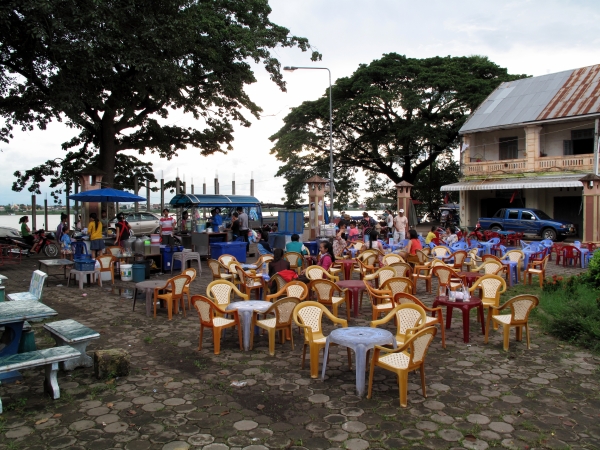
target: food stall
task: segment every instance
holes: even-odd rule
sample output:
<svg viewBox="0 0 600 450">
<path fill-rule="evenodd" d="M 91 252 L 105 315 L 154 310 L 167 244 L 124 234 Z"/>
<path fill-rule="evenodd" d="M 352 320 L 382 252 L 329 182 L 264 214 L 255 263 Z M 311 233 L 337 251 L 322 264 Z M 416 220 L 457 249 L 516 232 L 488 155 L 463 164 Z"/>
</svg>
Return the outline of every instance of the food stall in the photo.
<svg viewBox="0 0 600 450">
<path fill-rule="evenodd" d="M 249 217 L 249 229 L 262 227 L 262 210 L 260 201 L 256 197 L 240 195 L 212 195 L 190 194 L 178 194 L 168 203 L 177 210 L 178 225 L 184 212 L 188 213 L 187 225 L 185 231 L 180 228 L 176 234 L 180 236 L 182 244 L 187 248 L 192 248 L 202 256 L 209 257 L 211 243 L 228 242 L 232 240 L 232 233 L 229 228 L 232 220 L 232 214 L 238 207 L 242 207 Z M 207 229 L 207 223 L 210 218 L 209 211 L 214 208 L 220 208 L 223 221 L 223 225 L 219 230 Z"/>
</svg>

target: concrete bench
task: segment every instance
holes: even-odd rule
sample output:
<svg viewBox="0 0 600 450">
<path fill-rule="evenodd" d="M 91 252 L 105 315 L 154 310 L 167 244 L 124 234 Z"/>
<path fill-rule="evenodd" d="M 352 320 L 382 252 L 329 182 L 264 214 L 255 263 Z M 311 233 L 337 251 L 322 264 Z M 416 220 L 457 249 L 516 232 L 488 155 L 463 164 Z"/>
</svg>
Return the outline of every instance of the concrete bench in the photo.
<svg viewBox="0 0 600 450">
<path fill-rule="evenodd" d="M 58 365 L 61 362 L 80 357 L 80 351 L 68 346 L 47 349 L 17 354 L 0 358 L 0 374 L 17 370 L 22 370 L 44 365 L 45 373 L 44 390 L 54 399 L 60 398 L 60 392 L 57 380 Z M 0 399 L 0 413 L 2 413 L 2 404 Z"/>
<path fill-rule="evenodd" d="M 93 359 L 86 354 L 87 346 L 91 340 L 100 338 L 100 334 L 97 332 L 72 319 L 69 319 L 60 321 L 44 324 L 44 328 L 49 332 L 56 342 L 57 347 L 66 346 L 71 346 L 80 352 L 80 358 L 69 360 L 61 363 L 61 369 L 66 370 L 72 370 L 78 367 L 93 367 Z"/>
</svg>

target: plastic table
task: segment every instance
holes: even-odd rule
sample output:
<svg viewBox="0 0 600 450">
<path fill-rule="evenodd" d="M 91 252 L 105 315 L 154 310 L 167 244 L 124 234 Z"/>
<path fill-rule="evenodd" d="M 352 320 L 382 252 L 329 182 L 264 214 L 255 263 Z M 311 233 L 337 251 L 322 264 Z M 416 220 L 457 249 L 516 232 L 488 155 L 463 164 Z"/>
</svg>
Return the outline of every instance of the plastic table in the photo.
<svg viewBox="0 0 600 450">
<path fill-rule="evenodd" d="M 356 381 L 356 389 L 359 396 L 364 395 L 365 389 L 365 377 L 367 352 L 373 349 L 375 345 L 392 345 L 396 349 L 396 340 L 393 334 L 389 331 L 381 329 L 368 327 L 351 327 L 347 328 L 338 328 L 332 331 L 326 339 L 322 371 L 322 381 L 325 376 L 326 367 L 328 360 L 328 353 L 330 344 L 335 344 L 351 348 L 355 353 Z"/>
<path fill-rule="evenodd" d="M 263 314 L 266 311 L 272 306 L 271 302 L 256 300 L 249 300 L 247 301 L 241 301 L 230 303 L 226 308 L 227 311 L 236 310 L 238 311 L 240 321 L 243 333 L 243 344 L 245 352 L 249 350 L 250 342 L 250 337 L 253 313 L 256 311 Z"/>
<path fill-rule="evenodd" d="M 469 343 L 469 314 L 471 309 L 477 308 L 482 328 L 482 334 L 485 334 L 485 325 L 483 304 L 480 298 L 478 297 L 471 296 L 468 302 L 457 300 L 451 302 L 447 296 L 437 296 L 433 303 L 432 308 L 436 308 L 438 306 L 447 306 L 446 319 L 446 329 L 450 329 L 451 327 L 452 314 L 453 308 L 457 308 L 462 311 L 463 319 L 463 338 L 465 343 Z"/>
<path fill-rule="evenodd" d="M 509 286 L 513 287 L 513 284 L 518 284 L 519 278 L 520 276 L 518 272 L 518 265 L 517 261 L 515 261 L 503 260 L 502 263 L 509 272 L 508 281 Z"/>
<path fill-rule="evenodd" d="M 154 293 L 154 289 L 165 286 L 167 280 L 149 280 L 145 281 L 136 283 L 134 291 L 133 300 L 134 298 L 133 307 L 134 311 L 137 295 L 137 291 L 145 291 L 146 295 L 146 314 L 149 318 L 153 314 L 152 307 Z"/>
<path fill-rule="evenodd" d="M 73 266 L 75 262 L 67 259 L 49 259 L 47 260 L 40 260 L 39 262 L 38 269 L 42 270 L 41 269 L 42 264 L 46 267 L 45 271 L 48 275 L 46 282 L 50 276 L 57 277 L 60 275 L 58 274 L 50 274 L 49 271 L 50 267 L 63 267 L 63 275 L 66 280 L 67 278 L 67 266 Z"/>
<path fill-rule="evenodd" d="M 0 350 L 0 357 L 12 356 L 18 353 L 19 343 L 21 339 L 24 322 L 27 320 L 38 319 L 42 319 L 59 314 L 55 310 L 38 301 L 32 300 L 19 300 L 17 301 L 0 302 L 0 325 L 5 326 L 5 334 L 9 336 L 12 335 L 12 339 L 4 348 Z M 21 374 L 17 371 L 6 372 L 0 375 L 0 380 L 4 383 L 11 382 L 22 379 Z M 6 333 L 10 329 L 13 333 Z"/>
<path fill-rule="evenodd" d="M 351 295 L 351 299 L 353 306 L 353 314 L 355 318 L 358 317 L 359 307 L 359 297 L 360 293 L 366 289 L 364 281 L 360 280 L 343 280 L 336 283 L 340 288 L 348 289 Z"/>
<path fill-rule="evenodd" d="M 461 272 L 457 272 L 457 275 L 464 280 L 465 284 L 469 287 L 471 287 L 475 281 L 483 275 L 478 272 L 462 271 Z"/>
<path fill-rule="evenodd" d="M 98 278 L 101 288 L 102 286 L 101 274 L 99 270 L 86 271 L 82 271 L 74 269 L 70 269 L 69 276 L 67 280 L 67 288 L 73 275 L 75 275 L 76 280 L 78 277 L 79 287 L 81 290 L 86 280 L 89 288 L 91 284 L 92 279 L 94 283 Z"/>
<path fill-rule="evenodd" d="M 337 265 L 341 265 L 344 267 L 342 267 L 344 275 L 344 280 L 351 280 L 352 270 L 356 261 L 355 259 L 336 259 L 335 263 L 333 264 Z"/>
</svg>

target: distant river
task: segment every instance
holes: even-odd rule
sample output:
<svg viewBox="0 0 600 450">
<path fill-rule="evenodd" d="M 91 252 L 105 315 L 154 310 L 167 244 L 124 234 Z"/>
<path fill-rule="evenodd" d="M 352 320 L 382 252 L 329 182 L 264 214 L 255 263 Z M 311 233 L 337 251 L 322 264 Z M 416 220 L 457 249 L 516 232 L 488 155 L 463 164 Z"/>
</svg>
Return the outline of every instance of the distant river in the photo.
<svg viewBox="0 0 600 450">
<path fill-rule="evenodd" d="M 60 221 L 60 214 L 48 215 L 48 226 L 44 227 L 44 214 L 36 214 L 36 223 L 37 229 L 44 228 L 48 230 L 54 230 L 57 228 Z M 17 214 L 13 216 L 4 215 L 0 215 L 0 227 L 10 227 L 15 228 L 20 230 L 19 219 L 26 214 Z M 29 225 L 32 229 L 32 215 L 27 215 L 29 218 Z M 73 214 L 71 217 L 71 224 L 74 224 L 73 218 Z"/>
</svg>

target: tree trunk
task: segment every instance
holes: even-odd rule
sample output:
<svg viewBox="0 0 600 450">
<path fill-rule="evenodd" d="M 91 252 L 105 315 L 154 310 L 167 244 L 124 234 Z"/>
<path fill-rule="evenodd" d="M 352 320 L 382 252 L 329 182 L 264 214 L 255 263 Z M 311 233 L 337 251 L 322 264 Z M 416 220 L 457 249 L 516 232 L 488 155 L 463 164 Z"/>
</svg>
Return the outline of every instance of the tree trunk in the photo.
<svg viewBox="0 0 600 450">
<path fill-rule="evenodd" d="M 114 112 L 106 112 L 103 117 L 100 125 L 101 127 L 98 164 L 98 168 L 104 172 L 102 187 L 114 188 L 115 166 L 117 153 L 115 140 L 116 132 L 114 125 Z M 114 203 L 107 203 L 107 214 L 110 219 L 115 216 L 116 212 Z"/>
</svg>

